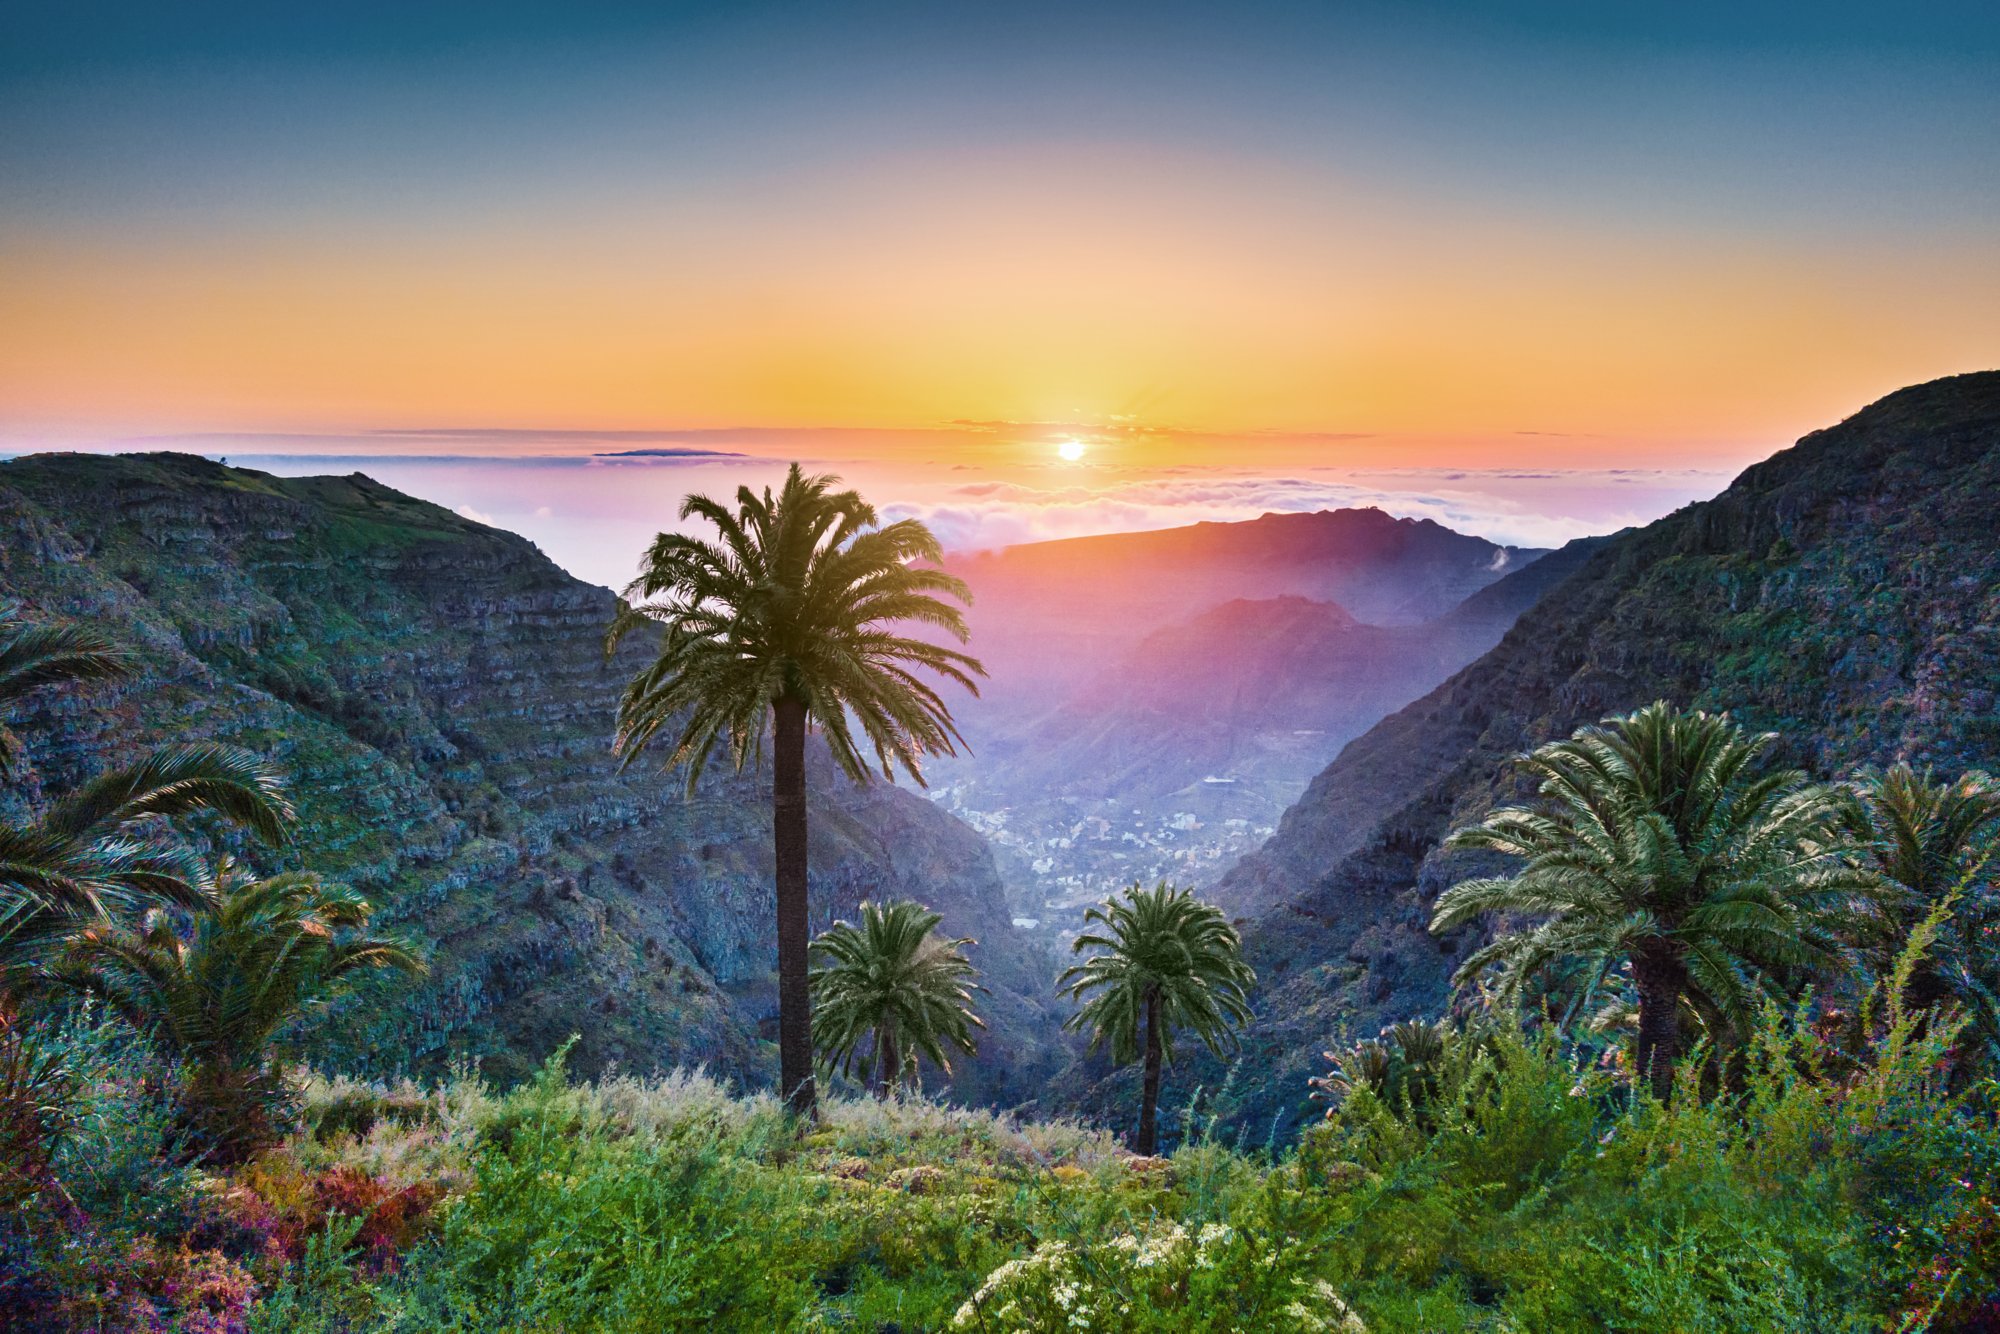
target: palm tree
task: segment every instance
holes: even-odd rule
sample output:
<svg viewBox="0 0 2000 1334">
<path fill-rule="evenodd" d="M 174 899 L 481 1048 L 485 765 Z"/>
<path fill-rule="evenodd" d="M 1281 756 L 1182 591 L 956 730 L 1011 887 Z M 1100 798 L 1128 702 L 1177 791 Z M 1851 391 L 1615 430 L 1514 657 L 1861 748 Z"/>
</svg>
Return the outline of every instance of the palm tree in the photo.
<svg viewBox="0 0 2000 1334">
<path fill-rule="evenodd" d="M 1853 831 L 1867 842 L 1871 856 L 1885 878 L 1908 893 L 1919 917 L 1961 882 L 1990 851 L 1992 836 L 2000 830 L 2000 782 L 1982 771 L 1970 771 L 1951 781 L 1936 781 L 1930 771 L 1917 772 L 1905 761 L 1884 770 L 1863 770 L 1854 781 L 1865 821 Z"/>
<path fill-rule="evenodd" d="M 14 604 L 0 604 L 0 714 L 36 689 L 44 686 L 116 679 L 129 673 L 132 660 L 117 644 L 82 626 L 31 622 L 23 618 Z M 20 744 L 0 719 L 0 782 L 11 780 Z"/>
<path fill-rule="evenodd" d="M 75 935 L 54 976 L 102 1000 L 183 1063 L 187 1073 L 182 1097 L 189 1120 L 221 1162 L 234 1162 L 270 1138 L 272 1109 L 282 1092 L 282 1073 L 272 1057 L 279 1034 L 309 1010 L 339 996 L 361 972 L 386 967 L 420 974 L 425 967 L 411 948 L 395 937 L 367 932 L 372 906 L 351 888 L 300 871 L 254 881 L 225 862 L 212 903 L 185 916 L 166 909 L 150 909 L 135 927 L 100 922 Z"/>
<path fill-rule="evenodd" d="M 1772 974 L 1830 969 L 1847 957 L 1838 927 L 1879 882 L 1857 862 L 1841 827 L 1851 816 L 1852 798 L 1840 788 L 1810 784 L 1799 771 L 1763 768 L 1773 736 L 1750 734 L 1723 715 L 1680 711 L 1660 702 L 1539 748 L 1519 761 L 1539 782 L 1540 804 L 1500 809 L 1449 836 L 1447 847 L 1504 854 L 1526 862 L 1517 876 L 1466 879 L 1439 896 L 1430 929 L 1444 933 L 1486 913 L 1539 917 L 1538 925 L 1506 932 L 1465 960 L 1455 979 L 1462 984 L 1497 966 L 1502 997 L 1517 997 L 1531 977 L 1565 959 L 1585 958 L 1600 970 L 1629 960 L 1638 1003 L 1637 1067 L 1658 1097 L 1668 1096 L 1681 1043 L 1682 1002 L 1710 1018 L 1711 1031 L 1727 1031 L 1746 1016 Z"/>
<path fill-rule="evenodd" d="M 949 1048 L 968 1055 L 975 1051 L 972 1029 L 985 1027 L 971 1008 L 975 970 L 963 952 L 971 938 L 945 938 L 935 932 L 942 916 L 915 902 L 903 901 L 881 906 L 865 901 L 859 905 L 860 925 L 839 921 L 815 939 L 811 950 L 826 961 L 810 973 L 817 1044 L 842 1071 L 875 1082 L 878 1096 L 889 1097 L 906 1078 L 914 1078 L 920 1054 L 950 1075 Z"/>
<path fill-rule="evenodd" d="M 1886 883 L 1879 917 L 1863 948 L 1877 975 L 1886 975 L 1911 932 L 1942 900 L 1954 895 L 1952 914 L 1910 979 L 1909 1000 L 1915 1006 L 1931 1006 L 1949 1000 L 1963 1006 L 1993 1055 L 2000 1055 L 2000 985 L 1987 935 L 2000 921 L 1991 883 L 1977 883 L 1993 855 L 2000 830 L 2000 781 L 1981 771 L 1969 771 L 1953 781 L 1940 781 L 1902 761 L 1885 770 L 1864 770 L 1853 784 L 1860 800 L 1851 828 Z"/>
<path fill-rule="evenodd" d="M 132 765 L 105 773 L 52 803 L 37 820 L 0 825 L 0 993 L 10 992 L 29 980 L 38 961 L 77 926 L 102 920 L 114 912 L 164 902 L 186 907 L 199 907 L 213 889 L 206 869 L 193 851 L 158 828 L 159 820 L 201 811 L 216 811 L 271 844 L 284 840 L 293 811 L 273 768 L 239 748 L 213 743 L 196 743 L 158 749 Z"/>
<path fill-rule="evenodd" d="M 207 870 L 188 848 L 163 835 L 161 819 L 214 810 L 270 843 L 282 842 L 293 813 L 275 770 L 241 749 L 209 742 L 160 748 L 128 766 L 102 774 L 27 821 L 0 822 L 0 1002 L 26 982 L 51 945 L 85 922 L 101 918 L 110 911 L 165 901 L 186 906 L 200 903 L 208 888 Z M 27 622 L 10 606 L 0 609 L 0 709 L 17 702 L 35 689 L 116 679 L 131 672 L 135 660 L 115 643 L 84 627 Z M 9 777 L 16 740 L 0 726 L 0 778 Z"/>
<path fill-rule="evenodd" d="M 50 1138 L 75 1090 L 69 1067 L 60 1056 L 34 1050 L 16 1018 L 21 993 L 47 979 L 47 965 L 78 927 L 106 922 L 114 911 L 163 902 L 199 906 L 211 891 L 210 876 L 198 858 L 159 827 L 163 819 L 209 809 L 230 816 L 269 842 L 281 839 L 293 814 L 274 772 L 244 752 L 219 745 L 168 748 L 99 777 L 25 820 L 0 820 L 0 1156 L 19 1170 L 2 1174 L 9 1190 L 47 1186 L 61 1199 L 61 1187 L 47 1175 Z M 114 679 L 130 674 L 135 661 L 114 643 L 83 627 L 29 623 L 12 606 L 0 607 L 0 711 L 39 689 Z M 11 780 L 19 744 L 0 718 L 0 782 Z"/>
<path fill-rule="evenodd" d="M 661 628 L 657 658 L 631 681 L 621 701 L 615 747 L 628 765 L 666 728 L 674 735 L 667 765 L 684 769 L 690 795 L 716 745 L 725 740 L 737 771 L 760 760 L 767 726 L 773 734 L 773 804 L 780 1023 L 780 1087 L 792 1111 L 811 1116 L 816 1103 L 810 1018 L 805 738 L 816 726 L 842 770 L 857 783 L 869 778 L 861 737 L 888 779 L 898 764 L 920 784 L 922 756 L 954 753 L 962 743 L 939 691 L 917 674 L 919 668 L 976 692 L 980 663 L 963 652 L 897 632 L 897 623 L 916 623 L 965 642 L 963 614 L 943 598 L 971 601 L 963 582 L 934 567 L 942 552 L 928 528 L 916 519 L 880 524 L 875 510 L 831 476 L 808 476 L 794 463 L 778 495 L 739 488 L 734 511 L 702 494 L 685 498 L 679 516 L 707 521 L 720 540 L 664 532 L 654 540 L 607 636 L 607 653 L 636 629 Z"/>
<path fill-rule="evenodd" d="M 1099 951 L 1061 974 L 1057 989 L 1082 1003 L 1064 1025 L 1069 1029 L 1090 1028 L 1093 1048 L 1108 1044 L 1114 1062 L 1126 1065 L 1143 1053 L 1142 1104 L 1135 1151 L 1150 1157 L 1157 1149 L 1157 1110 L 1162 1064 L 1171 1060 L 1174 1034 L 1191 1029 L 1215 1055 L 1234 1043 L 1233 1028 L 1250 1019 L 1248 996 L 1256 975 L 1242 958 L 1240 937 L 1219 909 L 1163 881 L 1150 891 L 1135 883 L 1120 895 L 1087 911 L 1084 923 L 1103 928 L 1103 933 L 1087 930 L 1072 943 L 1074 952 Z"/>
<path fill-rule="evenodd" d="M 1357 1089 L 1365 1089 L 1391 1114 L 1423 1131 L 1432 1129 L 1435 1105 L 1451 1090 L 1463 1091 L 1481 1056 L 1496 1056 L 1500 1049 L 1491 1030 L 1461 1029 L 1445 1018 L 1430 1022 L 1409 1019 L 1384 1028 L 1378 1037 L 1322 1053 L 1329 1067 L 1325 1074 L 1308 1080 L 1312 1098 L 1328 1103 L 1326 1118 L 1334 1121 Z"/>
</svg>

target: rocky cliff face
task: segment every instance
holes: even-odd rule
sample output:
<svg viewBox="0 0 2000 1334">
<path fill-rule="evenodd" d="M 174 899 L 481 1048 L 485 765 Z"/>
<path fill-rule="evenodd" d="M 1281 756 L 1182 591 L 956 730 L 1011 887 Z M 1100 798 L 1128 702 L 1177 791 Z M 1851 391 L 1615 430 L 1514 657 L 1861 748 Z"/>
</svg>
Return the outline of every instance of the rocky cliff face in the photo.
<svg viewBox="0 0 2000 1334">
<path fill-rule="evenodd" d="M 437 962 L 429 983 L 352 1004 L 321 1039 L 328 1055 L 384 1069 L 433 1066 L 459 1050 L 483 1057 L 498 1075 L 515 1074 L 574 1032 L 581 1069 L 705 1063 L 760 1079 L 775 1062 L 759 1032 L 773 1010 L 769 817 L 763 779 L 720 775 L 689 799 L 649 764 L 621 773 L 608 751 L 617 695 L 644 647 L 606 665 L 600 649 L 613 595 L 569 577 L 528 543 L 355 476 L 282 479 L 175 454 L 104 458 L 45 454 L 0 465 L 0 594 L 43 612 L 92 620 L 141 647 L 149 667 L 140 681 L 75 696 L 43 695 L 17 728 L 35 759 L 27 794 L 167 738 L 225 738 L 267 753 L 289 769 L 303 814 L 300 842 L 285 858 L 364 886 L 392 921 L 434 942 Z M 992 996 L 988 1053 L 959 1083 L 968 1097 L 1014 1101 L 1055 1054 L 1039 1047 L 1050 963 L 1012 933 L 992 860 L 979 837 L 920 797 L 894 787 L 853 788 L 819 755 L 811 772 L 814 915 L 823 924 L 867 897 L 915 897 L 943 912 L 948 930 L 975 937 Z"/>
<path fill-rule="evenodd" d="M 1441 1011 L 1449 1001 L 1448 976 L 1473 940 L 1433 940 L 1425 929 L 1434 897 L 1467 869 L 1437 850 L 1444 834 L 1516 793 L 1509 758 L 1543 741 L 1656 699 L 1730 712 L 1747 725 L 1784 734 L 1792 761 L 1825 776 L 1901 757 L 1951 770 L 2000 762 L 2000 374 L 1984 372 L 1902 390 L 1744 473 L 1723 495 L 1607 541 L 1527 612 L 1490 653 L 1350 744 L 1289 812 L 1268 844 L 1229 873 L 1225 891 L 1241 900 L 1276 905 L 1252 924 L 1248 938 L 1266 988 L 1251 1042 L 1256 1085 L 1247 1103 L 1263 1117 L 1297 1113 L 1305 1078 L 1339 1025 L 1365 1034 L 1389 1019 Z"/>
</svg>

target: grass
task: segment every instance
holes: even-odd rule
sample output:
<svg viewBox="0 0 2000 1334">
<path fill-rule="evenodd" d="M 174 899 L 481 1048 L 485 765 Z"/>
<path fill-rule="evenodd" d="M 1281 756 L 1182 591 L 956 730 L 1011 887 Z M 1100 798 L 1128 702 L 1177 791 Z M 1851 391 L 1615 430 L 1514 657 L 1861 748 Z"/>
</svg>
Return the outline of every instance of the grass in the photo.
<svg viewBox="0 0 2000 1334">
<path fill-rule="evenodd" d="M 910 1100 L 830 1098 L 817 1125 L 789 1125 L 776 1101 L 695 1072 L 571 1082 L 558 1053 L 534 1079 L 503 1093 L 465 1072 L 426 1086 L 313 1077 L 302 1087 L 295 1135 L 228 1177 L 172 1166 L 171 1129 L 103 1028 L 66 1029 L 99 1105 L 67 1139 L 58 1169 L 90 1184 L 87 1228 L 61 1224 L 48 1199 L 29 1200 L 0 1240 L 49 1329 L 252 1331 L 871 1331 L 1422 1331 L 1975 1330 L 2000 1313 L 2000 1124 L 1990 1083 L 1950 1084 L 1949 1028 L 1889 1013 L 1866 1051 L 1845 1051 L 1800 1012 L 1770 1014 L 1745 1056 L 1737 1091 L 1703 1100 L 1694 1073 L 1670 1107 L 1634 1094 L 1616 1050 L 1498 1024 L 1421 1108 L 1388 1105 L 1361 1089 L 1291 1149 L 1249 1153 L 1190 1129 L 1169 1160 L 1132 1159 L 1104 1129 Z"/>
</svg>

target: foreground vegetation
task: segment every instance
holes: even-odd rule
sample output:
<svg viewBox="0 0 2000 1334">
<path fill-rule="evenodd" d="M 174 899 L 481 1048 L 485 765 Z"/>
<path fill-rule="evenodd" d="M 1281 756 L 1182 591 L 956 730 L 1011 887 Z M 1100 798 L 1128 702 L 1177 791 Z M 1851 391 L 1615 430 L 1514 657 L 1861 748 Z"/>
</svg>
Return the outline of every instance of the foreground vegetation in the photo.
<svg viewBox="0 0 2000 1334">
<path fill-rule="evenodd" d="M 1347 1086 L 1327 1121 L 1282 1156 L 1219 1141 L 1190 1123 L 1170 1158 L 1133 1158 L 1104 1132 L 901 1099 L 827 1098 L 820 1123 L 802 1133 L 772 1095 L 738 1096 L 699 1073 L 571 1086 L 557 1057 L 532 1083 L 502 1095 L 465 1075 L 424 1091 L 317 1079 L 306 1088 L 300 1133 L 227 1173 L 185 1165 L 131 1039 L 81 1010 L 43 1033 L 96 1076 L 56 1155 L 69 1194 L 32 1196 L 0 1223 L 0 1307 L 38 1329 L 321 1331 L 975 1330 L 1850 1330 L 1990 1328 L 2000 1267 L 2000 1130 L 1992 1084 L 1946 1090 L 1952 1032 L 1890 1007 L 1870 1012 L 1875 1038 L 1855 1052 L 1800 1014 L 1766 1009 L 1746 1045 L 1740 1091 L 1662 1104 L 1648 1095 L 1620 1046 L 1502 1023 L 1445 1026 L 1442 1053 L 1417 1080 Z"/>
</svg>

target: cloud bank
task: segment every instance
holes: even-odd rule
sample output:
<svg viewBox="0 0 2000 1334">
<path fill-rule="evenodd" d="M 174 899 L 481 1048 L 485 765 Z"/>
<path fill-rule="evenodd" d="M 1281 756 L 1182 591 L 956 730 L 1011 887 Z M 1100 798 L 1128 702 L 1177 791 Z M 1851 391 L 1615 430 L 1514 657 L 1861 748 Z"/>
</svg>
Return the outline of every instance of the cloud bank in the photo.
<svg viewBox="0 0 2000 1334">
<path fill-rule="evenodd" d="M 949 551 L 990 550 L 1026 542 L 1179 526 L 1205 521 L 1244 521 L 1266 514 L 1372 507 L 1402 518 L 1425 519 L 1509 545 L 1552 548 L 1574 538 L 1648 522 L 1688 502 L 1719 492 L 1729 475 L 1705 470 L 1617 471 L 1407 471 L 1400 473 L 1351 474 L 1341 477 L 1212 476 L 1151 478 L 1098 487 L 1042 488 L 1000 481 L 960 485 L 935 502 L 888 505 L 889 517 L 917 517 L 929 524 Z"/>
</svg>

